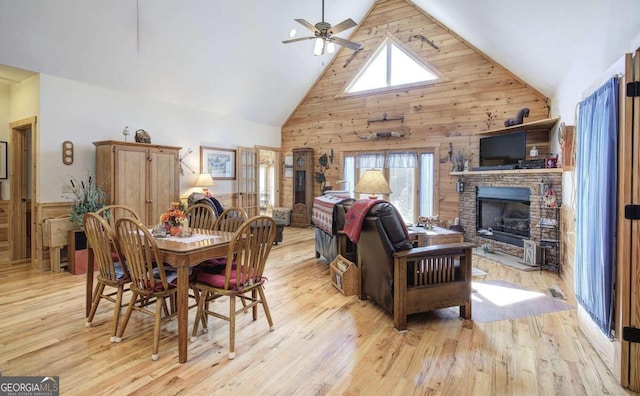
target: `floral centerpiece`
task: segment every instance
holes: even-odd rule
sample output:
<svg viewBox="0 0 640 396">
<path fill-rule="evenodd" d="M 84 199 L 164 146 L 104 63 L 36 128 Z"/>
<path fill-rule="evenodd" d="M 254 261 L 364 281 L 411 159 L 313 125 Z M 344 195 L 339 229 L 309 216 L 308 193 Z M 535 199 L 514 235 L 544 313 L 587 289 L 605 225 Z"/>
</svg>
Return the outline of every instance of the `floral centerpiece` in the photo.
<svg viewBox="0 0 640 396">
<path fill-rule="evenodd" d="M 187 218 L 186 212 L 186 208 L 184 204 L 180 202 L 172 202 L 170 208 L 166 212 L 161 215 L 160 220 L 164 225 L 166 230 L 170 232 L 171 235 L 175 235 L 179 234 L 183 232 L 183 224 Z"/>
<path fill-rule="evenodd" d="M 96 211 L 104 206 L 105 206 L 105 193 L 101 187 L 97 184 L 95 178 L 88 174 L 85 179 L 70 178 L 71 191 L 74 195 L 72 199 L 73 203 L 69 220 L 82 226 L 83 216 L 87 213 Z"/>
</svg>

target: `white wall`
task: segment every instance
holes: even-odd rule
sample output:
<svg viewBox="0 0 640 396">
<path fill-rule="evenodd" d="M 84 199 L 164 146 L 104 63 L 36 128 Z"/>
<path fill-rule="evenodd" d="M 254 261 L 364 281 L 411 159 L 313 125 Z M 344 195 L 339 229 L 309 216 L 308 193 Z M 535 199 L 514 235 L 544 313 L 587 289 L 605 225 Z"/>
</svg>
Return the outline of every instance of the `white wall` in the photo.
<svg viewBox="0 0 640 396">
<path fill-rule="evenodd" d="M 39 97 L 40 85 L 40 76 L 34 76 L 20 83 L 11 86 L 10 120 L 12 122 L 39 115 L 40 107 Z"/>
<path fill-rule="evenodd" d="M 39 100 L 40 80 L 39 76 L 34 76 L 20 83 L 12 85 L 10 88 L 8 121 L 6 127 L 7 140 L 9 140 L 9 127 L 8 123 L 35 116 L 39 117 Z M 3 182 L 3 199 L 9 199 L 10 189 L 9 179 Z"/>
<path fill-rule="evenodd" d="M 617 29 L 609 30 L 606 42 L 600 39 L 591 41 L 590 51 L 584 51 L 572 63 L 570 68 L 552 98 L 552 114 L 560 116 L 562 121 L 567 125 L 575 125 L 575 113 L 576 105 L 587 95 L 620 70 L 619 65 L 621 59 L 625 53 L 631 53 L 640 47 L 640 18 L 636 18 L 635 26 L 630 29 Z M 573 172 L 565 172 L 563 176 L 563 205 L 573 207 L 572 197 L 573 193 Z M 551 141 L 557 141 L 555 133 Z"/>
<path fill-rule="evenodd" d="M 0 140 L 8 141 L 8 125 L 10 121 L 9 117 L 10 107 L 10 95 L 11 91 L 9 85 L 0 84 Z"/>
<path fill-rule="evenodd" d="M 184 162 L 197 173 L 193 174 L 185 167 L 185 175 L 181 177 L 181 195 L 185 195 L 193 190 L 191 186 L 199 173 L 199 146 L 211 146 L 225 148 L 260 145 L 280 147 L 280 128 L 157 101 L 138 96 L 48 75 L 40 74 L 41 86 L 40 95 L 41 109 L 39 121 L 40 149 L 38 166 L 40 185 L 38 198 L 40 202 L 62 201 L 61 186 L 67 182 L 70 176 L 82 177 L 88 171 L 95 174 L 95 148 L 91 142 L 103 140 L 124 140 L 122 133 L 123 127 L 128 126 L 131 133 L 127 141 L 134 141 L 134 134 L 137 129 L 143 129 L 150 133 L 152 144 L 184 147 L 180 154 L 185 154 L 190 147 L 193 151 Z M 61 146 L 66 139 L 74 143 L 74 164 L 65 166 L 62 162 Z M 219 181 L 212 190 L 213 194 L 235 191 L 235 181 Z"/>
</svg>

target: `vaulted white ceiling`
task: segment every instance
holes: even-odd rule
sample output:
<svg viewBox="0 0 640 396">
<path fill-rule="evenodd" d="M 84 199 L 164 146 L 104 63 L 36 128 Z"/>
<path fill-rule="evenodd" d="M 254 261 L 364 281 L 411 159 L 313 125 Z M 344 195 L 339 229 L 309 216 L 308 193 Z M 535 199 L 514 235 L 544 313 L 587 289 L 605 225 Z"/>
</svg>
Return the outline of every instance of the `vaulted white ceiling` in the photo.
<svg viewBox="0 0 640 396">
<path fill-rule="evenodd" d="M 55 0 L 0 0 L 0 64 L 75 80 L 267 124 L 281 126 L 330 61 L 330 55 L 313 57 L 313 40 L 283 45 L 291 28 L 297 28 L 298 36 L 308 33 L 292 19 L 302 17 L 313 24 L 321 20 L 321 0 Z M 640 34 L 640 0 L 540 0 L 534 1 L 492 0 L 413 0 L 415 4 L 547 96 L 551 96 L 567 74 L 580 67 L 580 62 L 600 62 L 603 70 L 631 47 Z M 375 0 L 325 0 L 325 20 L 334 25 L 350 17 L 359 24 Z M 0 82 L 20 81 L 25 75 L 0 68 Z M 347 39 L 356 27 L 338 35 Z M 612 56 L 611 46 L 623 49 Z"/>
</svg>

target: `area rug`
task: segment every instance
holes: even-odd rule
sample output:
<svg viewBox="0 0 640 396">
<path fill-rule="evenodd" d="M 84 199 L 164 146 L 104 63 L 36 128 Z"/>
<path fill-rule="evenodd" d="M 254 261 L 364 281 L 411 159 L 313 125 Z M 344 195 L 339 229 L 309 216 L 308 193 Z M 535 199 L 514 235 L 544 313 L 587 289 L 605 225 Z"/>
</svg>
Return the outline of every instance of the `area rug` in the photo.
<svg viewBox="0 0 640 396">
<path fill-rule="evenodd" d="M 492 280 L 484 282 L 472 282 L 472 317 L 474 321 L 486 323 L 540 315 L 572 309 L 576 307 L 542 293 L 531 291 L 503 280 Z"/>
</svg>

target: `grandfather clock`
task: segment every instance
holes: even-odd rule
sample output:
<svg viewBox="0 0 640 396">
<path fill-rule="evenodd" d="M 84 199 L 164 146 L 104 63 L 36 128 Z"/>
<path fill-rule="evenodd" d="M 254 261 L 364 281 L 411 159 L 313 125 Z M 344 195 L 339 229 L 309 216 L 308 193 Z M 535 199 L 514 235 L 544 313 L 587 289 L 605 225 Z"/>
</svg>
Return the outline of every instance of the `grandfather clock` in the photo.
<svg viewBox="0 0 640 396">
<path fill-rule="evenodd" d="M 314 168 L 313 159 L 313 148 L 296 148 L 292 150 L 293 154 L 293 206 L 291 216 L 291 225 L 298 227 L 307 227 L 311 225 L 311 221 L 313 198 L 313 172 Z"/>
</svg>

